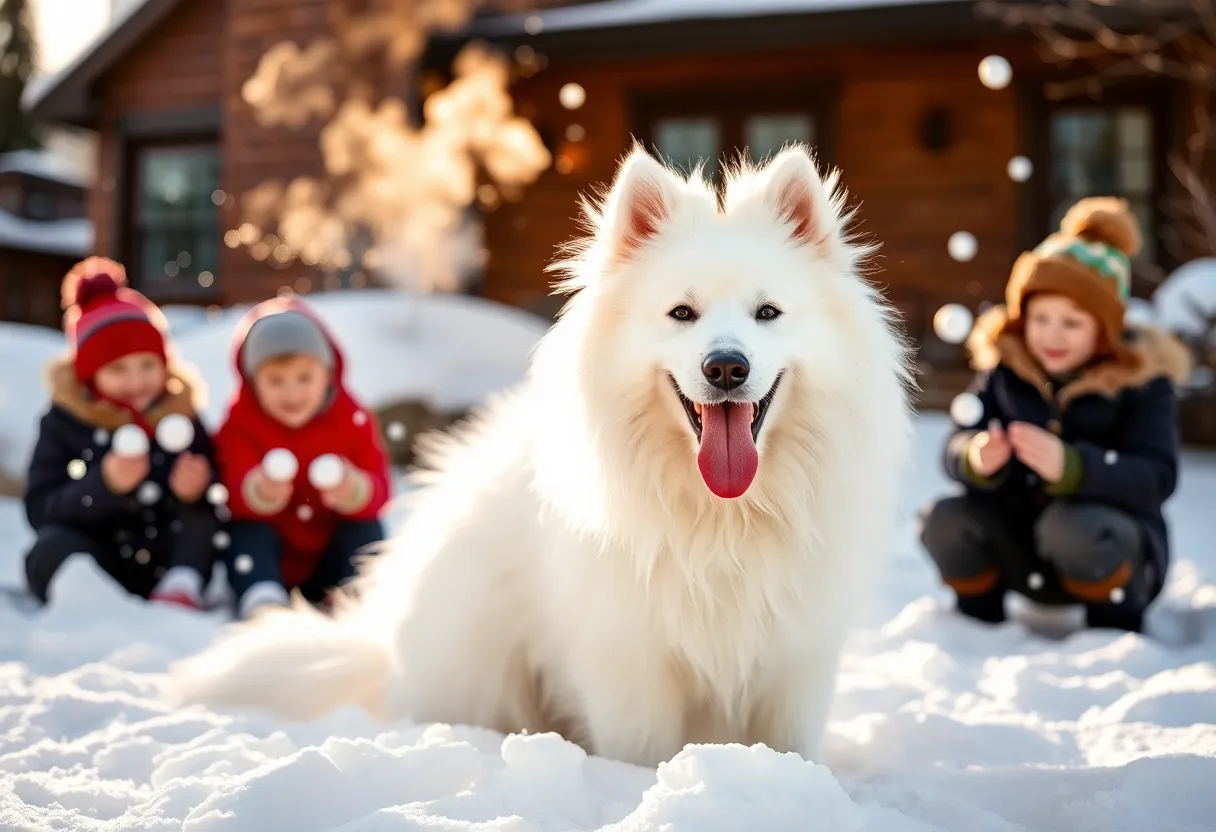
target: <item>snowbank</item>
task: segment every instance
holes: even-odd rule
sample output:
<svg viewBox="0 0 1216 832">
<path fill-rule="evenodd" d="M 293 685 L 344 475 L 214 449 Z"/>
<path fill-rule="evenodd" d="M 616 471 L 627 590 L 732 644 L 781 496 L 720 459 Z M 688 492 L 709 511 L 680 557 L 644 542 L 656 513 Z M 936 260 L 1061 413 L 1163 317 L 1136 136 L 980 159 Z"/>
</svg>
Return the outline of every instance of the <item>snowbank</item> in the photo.
<svg viewBox="0 0 1216 832">
<path fill-rule="evenodd" d="M 491 731 L 450 725 L 378 725 L 355 709 L 307 725 L 280 724 L 260 716 L 167 708 L 157 693 L 168 662 L 205 644 L 220 625 L 218 617 L 154 608 L 123 598 L 86 562 L 68 563 L 52 607 L 38 615 L 20 614 L 0 599 L 0 828 L 16 830 L 186 830 L 190 832 L 384 832 L 419 829 L 530 832 L 581 830 L 700 832 L 731 830 L 866 832 L 1046 832 L 1211 829 L 1216 826 L 1211 789 L 1216 776 L 1216 555 L 1210 544 L 1211 493 L 1216 492 L 1216 456 L 1186 455 L 1178 494 L 1168 505 L 1177 557 L 1166 596 L 1151 615 L 1152 638 L 1099 632 L 1060 636 L 1069 616 L 1029 615 L 992 629 L 956 619 L 915 541 L 914 509 L 946 487 L 937 467 L 946 419 L 920 419 L 917 465 L 909 474 L 897 555 L 843 660 L 821 766 L 761 747 L 691 746 L 655 771 L 591 757 L 553 735 L 504 737 Z M 0 583 L 17 580 L 21 548 L 30 540 L 15 502 L 0 501 Z"/>
<path fill-rule="evenodd" d="M 339 338 L 347 357 L 348 382 L 369 407 L 376 408 L 414 398 L 439 411 L 461 410 L 482 401 L 487 395 L 513 385 L 525 376 L 530 350 L 549 327 L 547 320 L 511 307 L 468 296 L 411 293 L 393 290 L 365 290 L 317 294 L 306 298 Z M 51 357 L 63 351 L 62 336 L 53 330 L 0 323 L 0 347 L 7 360 L 0 365 L 0 473 L 22 476 L 36 433 L 38 415 L 47 401 L 41 369 Z M 249 307 L 230 307 L 217 315 L 201 309 L 170 307 L 167 315 L 180 355 L 198 370 L 209 388 L 204 422 L 217 427 L 235 383 L 228 347 L 236 323 Z"/>
<path fill-rule="evenodd" d="M 1184 335 L 1203 334 L 1205 316 L 1216 316 L 1216 258 L 1201 258 L 1188 262 L 1177 269 L 1157 288 L 1152 297 L 1158 323 L 1166 328 Z"/>
</svg>

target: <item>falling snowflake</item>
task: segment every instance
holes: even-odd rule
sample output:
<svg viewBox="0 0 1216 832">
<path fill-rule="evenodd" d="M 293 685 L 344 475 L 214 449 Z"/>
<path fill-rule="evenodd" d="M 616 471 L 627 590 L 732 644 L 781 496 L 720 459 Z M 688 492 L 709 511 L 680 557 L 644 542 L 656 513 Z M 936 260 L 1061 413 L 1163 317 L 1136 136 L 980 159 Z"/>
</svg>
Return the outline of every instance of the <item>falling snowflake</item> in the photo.
<svg viewBox="0 0 1216 832">
<path fill-rule="evenodd" d="M 952 234 L 948 241 L 948 252 L 953 259 L 959 262 L 968 262 L 974 258 L 978 249 L 978 244 L 976 238 L 970 232 L 960 231 Z"/>
<path fill-rule="evenodd" d="M 143 505 L 148 506 L 156 504 L 161 498 L 163 492 L 161 487 L 158 483 L 151 481 L 147 481 L 142 484 L 137 491 L 137 500 Z"/>
<path fill-rule="evenodd" d="M 362 426 L 366 424 L 368 418 L 365 412 L 359 411 L 354 412 L 352 419 L 354 424 L 358 426 Z"/>
<path fill-rule="evenodd" d="M 80 480 L 87 474 L 87 465 L 82 459 L 75 459 L 67 464 L 67 472 L 69 477 L 74 480 Z"/>
<path fill-rule="evenodd" d="M 951 303 L 943 306 L 936 313 L 933 320 L 934 329 L 939 338 L 946 343 L 957 344 L 963 342 L 970 333 L 973 321 L 970 309 L 958 303 Z"/>
<path fill-rule="evenodd" d="M 297 516 L 302 521 L 307 522 L 313 517 L 313 509 L 307 505 L 301 505 L 297 511 Z"/>
<path fill-rule="evenodd" d="M 227 488 L 221 483 L 214 483 L 207 489 L 207 500 L 211 505 L 216 506 L 225 505 L 229 499 L 229 493 Z"/>
<path fill-rule="evenodd" d="M 234 570 L 240 574 L 249 574 L 253 569 L 254 565 L 253 558 L 247 554 L 239 554 L 234 560 Z"/>
<path fill-rule="evenodd" d="M 223 550 L 228 548 L 231 542 L 230 535 L 225 531 L 222 530 L 217 532 L 213 535 L 212 542 L 215 548 Z"/>
<path fill-rule="evenodd" d="M 407 431 L 405 425 L 397 420 L 389 424 L 386 431 L 388 438 L 393 442 L 400 442 L 406 437 Z"/>
<path fill-rule="evenodd" d="M 146 549 L 140 548 L 135 554 L 135 560 L 142 565 L 148 564 L 152 558 L 150 552 Z"/>
</svg>

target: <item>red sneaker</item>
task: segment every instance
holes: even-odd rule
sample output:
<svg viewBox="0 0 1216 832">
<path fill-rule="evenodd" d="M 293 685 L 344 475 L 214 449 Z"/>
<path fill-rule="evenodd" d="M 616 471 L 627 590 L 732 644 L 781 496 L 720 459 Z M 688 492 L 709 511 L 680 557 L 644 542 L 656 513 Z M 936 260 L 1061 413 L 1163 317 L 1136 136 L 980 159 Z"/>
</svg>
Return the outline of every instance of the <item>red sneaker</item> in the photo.
<svg viewBox="0 0 1216 832">
<path fill-rule="evenodd" d="M 159 592 L 152 593 L 149 600 L 155 603 L 167 604 L 181 607 L 201 612 L 203 608 L 199 600 L 190 593 L 182 591 L 175 591 Z"/>
</svg>

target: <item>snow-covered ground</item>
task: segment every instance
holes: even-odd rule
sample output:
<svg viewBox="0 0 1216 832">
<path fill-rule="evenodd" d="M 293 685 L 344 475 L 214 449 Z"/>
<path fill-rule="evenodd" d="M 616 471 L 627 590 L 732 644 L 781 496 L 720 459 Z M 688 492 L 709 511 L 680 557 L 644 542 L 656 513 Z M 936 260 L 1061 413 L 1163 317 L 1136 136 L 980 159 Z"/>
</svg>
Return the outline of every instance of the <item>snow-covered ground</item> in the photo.
<svg viewBox="0 0 1216 832">
<path fill-rule="evenodd" d="M 937 468 L 946 418 L 921 417 L 916 462 L 909 472 L 896 556 L 845 656 L 822 766 L 763 748 L 691 747 L 655 771 L 594 758 L 554 736 L 508 737 L 465 726 L 376 724 L 354 709 L 308 725 L 281 724 L 258 715 L 227 715 L 165 706 L 157 692 L 168 662 L 203 647 L 223 624 L 220 613 L 203 615 L 147 606 L 124 597 L 86 560 L 67 565 L 50 608 L 33 615 L 0 598 L 0 830 L 235 830 L 239 832 L 387 832 L 391 830 L 781 830 L 852 832 L 1067 830 L 1216 830 L 1216 551 L 1212 546 L 1216 454 L 1187 453 L 1179 491 L 1167 507 L 1177 559 L 1166 595 L 1152 612 L 1149 637 L 1095 632 L 1064 635 L 1076 617 L 1021 608 L 1017 619 L 992 631 L 956 618 L 915 542 L 915 509 L 948 487 Z M 348 350 L 353 386 L 372 406 L 417 397 L 440 407 L 463 407 L 519 379 L 545 322 L 520 312 L 465 298 L 365 292 L 311 298 Z M 38 368 L 63 348 L 56 331 L 0 325 L 0 472 L 23 467 L 46 396 Z M 226 345 L 241 308 L 210 316 L 202 310 L 171 309 L 168 314 L 181 351 L 212 387 L 206 419 L 214 425 L 233 383 Z M 31 539 L 17 501 L 0 499 L 0 586 L 20 583 L 22 551 Z"/>
<path fill-rule="evenodd" d="M 167 662 L 202 646 L 221 624 L 218 617 L 148 607 L 119 596 L 87 561 L 67 565 L 53 607 L 32 617 L 0 605 L 0 830 L 383 831 L 396 830 L 735 830 L 860 832 L 1101 830 L 1105 832 L 1216 829 L 1216 554 L 1211 545 L 1216 455 L 1187 454 L 1180 489 L 1168 508 L 1178 558 L 1167 593 L 1152 615 L 1153 638 L 1097 632 L 1052 637 L 1043 615 L 988 630 L 954 617 L 914 541 L 914 509 L 945 486 L 936 464 L 947 421 L 937 416 L 920 419 L 918 455 L 908 477 L 898 554 L 846 655 L 821 766 L 759 747 L 690 747 L 656 771 L 594 758 L 553 736 L 507 737 L 465 726 L 378 725 L 354 709 L 308 725 L 279 724 L 262 717 L 168 708 L 157 696 Z M 0 583 L 18 580 L 20 551 L 29 539 L 16 502 L 0 502 Z"/>
</svg>

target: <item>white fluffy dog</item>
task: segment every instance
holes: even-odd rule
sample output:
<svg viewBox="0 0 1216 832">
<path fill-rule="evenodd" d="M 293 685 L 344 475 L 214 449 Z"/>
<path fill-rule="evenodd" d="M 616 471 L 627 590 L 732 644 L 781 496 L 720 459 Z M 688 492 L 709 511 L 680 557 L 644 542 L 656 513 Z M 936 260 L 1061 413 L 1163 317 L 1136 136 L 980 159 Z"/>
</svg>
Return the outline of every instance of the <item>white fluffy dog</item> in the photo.
<svg viewBox="0 0 1216 832">
<path fill-rule="evenodd" d="M 592 231 L 558 266 L 573 297 L 536 351 L 527 382 L 458 431 L 427 443 L 423 481 L 405 525 L 358 578 L 358 597 L 332 619 L 305 609 L 261 616 L 173 670 L 179 700 L 264 709 L 288 718 L 310 719 L 344 703 L 360 704 L 380 718 L 470 724 L 511 732 L 555 730 L 603 757 L 654 766 L 693 742 L 755 742 L 817 760 L 845 631 L 888 547 L 897 508 L 897 485 L 910 441 L 908 354 L 888 308 L 857 272 L 867 249 L 850 241 L 835 173 L 823 182 L 808 151 L 793 146 L 759 170 L 745 165 L 729 174 L 723 206 L 697 173 L 686 182 L 638 148 L 629 153 L 600 208 L 585 205 Z"/>
</svg>

